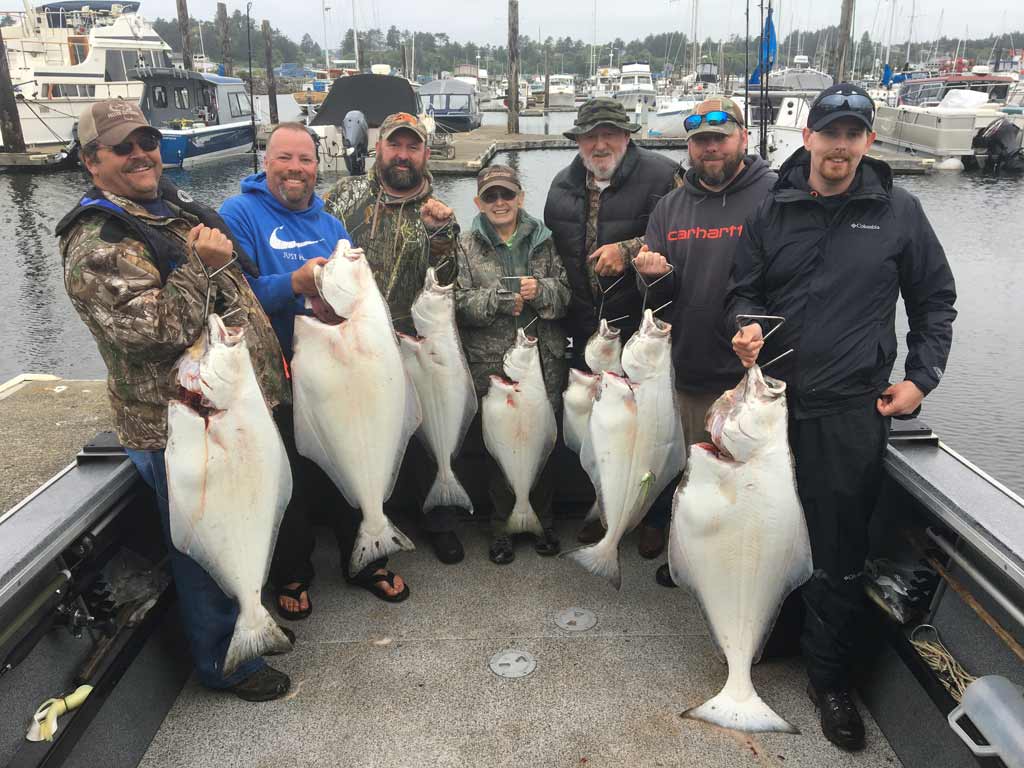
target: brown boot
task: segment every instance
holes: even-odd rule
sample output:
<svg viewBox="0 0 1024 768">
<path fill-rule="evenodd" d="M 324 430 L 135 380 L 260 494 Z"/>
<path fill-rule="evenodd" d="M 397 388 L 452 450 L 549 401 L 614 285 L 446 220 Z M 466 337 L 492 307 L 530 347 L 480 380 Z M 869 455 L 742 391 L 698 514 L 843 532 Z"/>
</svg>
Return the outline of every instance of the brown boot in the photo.
<svg viewBox="0 0 1024 768">
<path fill-rule="evenodd" d="M 665 541 L 665 530 L 647 525 L 642 525 L 640 528 L 638 547 L 639 554 L 646 559 L 653 559 L 659 556 L 664 549 Z"/>
<path fill-rule="evenodd" d="M 588 522 L 582 527 L 577 536 L 577 542 L 584 544 L 592 544 L 601 540 L 604 536 L 606 531 L 599 517 L 596 517 Z"/>
</svg>

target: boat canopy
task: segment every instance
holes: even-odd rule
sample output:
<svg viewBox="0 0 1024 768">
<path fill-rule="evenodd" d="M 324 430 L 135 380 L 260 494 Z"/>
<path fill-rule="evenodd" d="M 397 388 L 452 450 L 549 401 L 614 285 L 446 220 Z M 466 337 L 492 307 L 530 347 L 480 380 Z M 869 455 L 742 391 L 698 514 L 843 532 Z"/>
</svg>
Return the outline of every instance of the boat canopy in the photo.
<svg viewBox="0 0 1024 768">
<path fill-rule="evenodd" d="M 421 86 L 420 92 L 421 96 L 435 95 L 440 94 L 449 94 L 466 95 L 475 93 L 475 89 L 473 85 L 464 81 L 453 79 L 447 79 L 443 80 L 435 80 Z"/>
<path fill-rule="evenodd" d="M 327 96 L 310 125 L 315 126 L 342 125 L 346 114 L 353 109 L 363 112 L 369 127 L 379 127 L 385 117 L 396 112 L 419 113 L 417 98 L 409 81 L 401 77 L 370 74 L 360 74 L 336 78 Z"/>
</svg>

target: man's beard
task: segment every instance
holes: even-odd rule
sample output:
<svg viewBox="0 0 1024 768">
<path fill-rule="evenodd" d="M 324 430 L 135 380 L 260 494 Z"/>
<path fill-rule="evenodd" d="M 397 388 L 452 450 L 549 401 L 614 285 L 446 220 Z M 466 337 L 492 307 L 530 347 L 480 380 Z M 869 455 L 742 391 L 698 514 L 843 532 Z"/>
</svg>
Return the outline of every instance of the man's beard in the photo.
<svg viewBox="0 0 1024 768">
<path fill-rule="evenodd" d="M 841 182 L 847 178 L 855 172 L 856 168 L 849 155 L 841 153 L 835 153 L 829 157 L 845 160 L 846 164 L 838 168 L 834 168 L 827 157 L 820 165 L 820 173 L 823 178 L 834 182 Z"/>
<path fill-rule="evenodd" d="M 423 171 L 411 164 L 405 165 L 399 165 L 398 161 L 393 161 L 381 169 L 381 177 L 387 186 L 398 191 L 409 191 L 419 188 L 423 180 Z"/>
<path fill-rule="evenodd" d="M 731 180 L 744 160 L 744 154 L 742 150 L 733 156 L 721 156 L 722 162 L 721 166 L 717 172 L 708 168 L 704 161 L 694 161 L 693 164 L 699 179 L 708 186 L 717 187 L 722 185 Z"/>
<path fill-rule="evenodd" d="M 284 180 L 298 180 L 303 182 L 303 187 L 299 189 L 288 187 L 285 183 L 281 183 L 278 189 L 281 198 L 291 204 L 296 206 L 308 204 L 310 196 L 310 187 L 305 178 L 295 177 L 289 177 Z"/>
<path fill-rule="evenodd" d="M 624 149 L 621 154 L 611 151 L 609 153 L 612 157 L 603 157 L 598 159 L 604 167 L 598 168 L 593 159 L 593 155 L 589 158 L 585 157 L 581 154 L 581 159 L 585 167 L 593 176 L 597 181 L 606 181 L 610 180 L 621 163 L 626 151 Z"/>
</svg>

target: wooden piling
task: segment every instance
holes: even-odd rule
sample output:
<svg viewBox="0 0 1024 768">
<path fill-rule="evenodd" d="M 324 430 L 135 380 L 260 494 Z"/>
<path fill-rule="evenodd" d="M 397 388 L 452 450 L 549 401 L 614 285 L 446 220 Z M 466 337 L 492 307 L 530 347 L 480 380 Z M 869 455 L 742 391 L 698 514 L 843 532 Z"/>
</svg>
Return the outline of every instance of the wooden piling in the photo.
<svg viewBox="0 0 1024 768">
<path fill-rule="evenodd" d="M 190 32 L 190 24 L 187 4 L 187 0 L 176 0 L 178 24 L 182 42 L 182 50 L 183 68 L 187 71 L 193 71 L 192 54 Z"/>
<path fill-rule="evenodd" d="M 224 68 L 224 74 L 227 76 L 233 76 L 233 70 L 230 37 L 226 7 L 226 3 L 218 1 L 216 13 L 216 25 L 220 42 L 222 63 Z"/>
<path fill-rule="evenodd" d="M 276 82 L 273 66 L 272 49 L 272 34 L 270 25 L 268 20 L 264 19 L 262 23 L 262 29 L 264 40 L 268 95 L 270 120 L 271 124 L 275 125 L 279 122 L 278 117 L 278 112 Z"/>
<path fill-rule="evenodd" d="M 7 152 L 24 153 L 26 148 L 10 74 L 6 45 L 0 31 L 0 130 L 3 136 L 3 143 Z"/>
<path fill-rule="evenodd" d="M 842 5 L 840 25 L 838 35 L 838 42 L 835 83 L 845 82 L 848 68 L 847 64 L 854 6 L 854 0 L 843 0 Z"/>
<path fill-rule="evenodd" d="M 508 86 L 506 90 L 507 108 L 507 133 L 512 134 L 519 134 L 519 75 L 520 71 L 519 50 L 519 0 L 509 0 L 508 11 Z"/>
</svg>

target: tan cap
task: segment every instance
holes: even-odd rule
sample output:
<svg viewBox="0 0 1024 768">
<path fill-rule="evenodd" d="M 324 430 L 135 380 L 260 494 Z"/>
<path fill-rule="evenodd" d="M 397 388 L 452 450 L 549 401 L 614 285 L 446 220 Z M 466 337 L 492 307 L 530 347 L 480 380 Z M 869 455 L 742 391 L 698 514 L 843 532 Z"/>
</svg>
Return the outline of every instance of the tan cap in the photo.
<svg viewBox="0 0 1024 768">
<path fill-rule="evenodd" d="M 379 138 L 386 141 L 394 132 L 401 129 L 410 130 L 419 136 L 422 141 L 427 142 L 428 132 L 422 123 L 416 116 L 403 112 L 399 112 L 387 116 L 381 124 L 379 130 Z"/>
<path fill-rule="evenodd" d="M 487 166 L 479 172 L 477 181 L 478 187 L 478 195 L 490 188 L 497 186 L 505 187 L 519 193 L 522 189 L 518 176 L 514 169 L 506 165 L 496 164 Z"/>
<path fill-rule="evenodd" d="M 726 97 L 717 96 L 703 100 L 691 111 L 690 115 L 706 115 L 711 112 L 720 111 L 729 115 L 732 119 L 725 122 L 720 125 L 710 125 L 704 119 L 697 128 L 687 132 L 687 138 L 697 135 L 711 133 L 728 136 L 733 134 L 745 125 L 743 112 L 734 101 Z"/>
<path fill-rule="evenodd" d="M 109 146 L 121 143 L 134 131 L 141 128 L 147 129 L 158 137 L 162 137 L 159 131 L 151 126 L 137 104 L 119 99 L 112 99 L 95 103 L 85 108 L 80 115 L 78 126 L 78 137 L 80 144 L 84 146 L 93 141 Z"/>
</svg>

